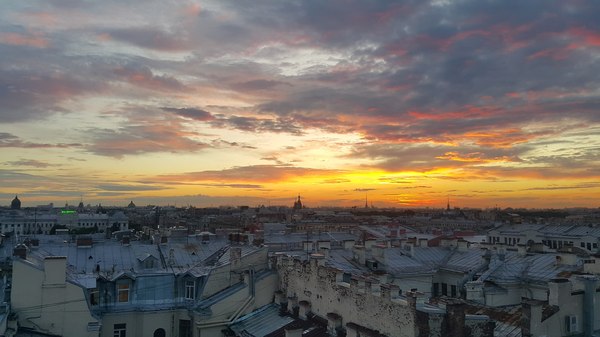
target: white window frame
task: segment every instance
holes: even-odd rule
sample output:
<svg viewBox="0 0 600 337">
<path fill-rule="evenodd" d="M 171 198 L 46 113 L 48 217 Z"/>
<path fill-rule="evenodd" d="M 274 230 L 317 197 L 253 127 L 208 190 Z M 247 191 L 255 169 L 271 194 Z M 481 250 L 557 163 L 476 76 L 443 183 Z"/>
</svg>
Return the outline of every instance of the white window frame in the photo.
<svg viewBox="0 0 600 337">
<path fill-rule="evenodd" d="M 113 337 L 126 337 L 126 324 L 124 323 L 120 323 L 122 324 L 114 324 L 113 335 Z"/>
<path fill-rule="evenodd" d="M 131 286 L 129 282 L 118 282 L 116 286 L 117 286 L 117 302 L 120 303 L 128 303 L 130 300 L 130 290 Z M 125 297 L 126 295 L 126 300 L 122 300 L 121 296 L 123 293 Z"/>
<path fill-rule="evenodd" d="M 195 290 L 196 286 L 195 285 L 195 281 L 191 280 L 185 280 L 184 285 L 185 293 L 184 293 L 186 301 L 187 300 L 194 300 L 195 298 Z"/>
</svg>

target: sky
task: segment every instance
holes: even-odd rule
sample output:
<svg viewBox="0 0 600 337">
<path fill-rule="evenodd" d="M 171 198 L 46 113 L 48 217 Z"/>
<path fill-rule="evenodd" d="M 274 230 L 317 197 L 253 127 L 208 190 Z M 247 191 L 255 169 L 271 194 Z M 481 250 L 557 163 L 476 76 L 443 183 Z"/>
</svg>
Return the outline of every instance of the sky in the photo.
<svg viewBox="0 0 600 337">
<path fill-rule="evenodd" d="M 8 205 L 17 193 L 25 206 L 52 203 L 122 205 L 130 203 L 205 207 L 223 205 L 291 205 L 299 194 L 307 207 L 336 206 L 414 207 L 457 207 L 502 207 L 550 208 L 600 207 L 600 3 L 594 1 L 504 0 L 362 1 L 357 0 L 255 1 L 103 0 L 0 1 L 0 205 Z"/>
</svg>

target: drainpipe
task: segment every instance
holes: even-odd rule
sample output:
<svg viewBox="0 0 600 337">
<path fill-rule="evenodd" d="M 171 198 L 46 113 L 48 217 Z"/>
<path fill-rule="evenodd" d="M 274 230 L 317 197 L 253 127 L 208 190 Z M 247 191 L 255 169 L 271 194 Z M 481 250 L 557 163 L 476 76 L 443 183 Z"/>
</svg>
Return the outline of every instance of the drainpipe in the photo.
<svg viewBox="0 0 600 337">
<path fill-rule="evenodd" d="M 595 296 L 598 285 L 599 278 L 594 276 L 588 275 L 583 275 L 578 278 L 584 282 L 585 290 L 584 298 L 583 303 L 583 319 L 584 337 L 590 337 L 594 336 L 594 332 L 595 328 L 594 326 L 595 310 Z"/>
</svg>

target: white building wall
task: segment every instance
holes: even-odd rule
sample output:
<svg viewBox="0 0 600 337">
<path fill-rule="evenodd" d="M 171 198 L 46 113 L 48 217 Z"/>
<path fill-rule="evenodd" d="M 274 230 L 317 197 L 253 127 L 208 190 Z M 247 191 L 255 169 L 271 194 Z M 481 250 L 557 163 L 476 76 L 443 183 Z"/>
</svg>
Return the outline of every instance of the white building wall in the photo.
<svg viewBox="0 0 600 337">
<path fill-rule="evenodd" d="M 13 285 L 11 295 L 12 310 L 17 314 L 19 325 L 47 333 L 69 337 L 91 337 L 100 335 L 98 331 L 87 331 L 88 323 L 99 323 L 96 319 L 91 315 L 85 295 L 84 289 L 61 278 L 38 267 L 30 262 L 19 259 L 15 259 L 13 266 Z M 59 261 L 55 261 L 53 268 L 59 267 Z M 66 263 L 66 258 L 61 262 Z"/>
<path fill-rule="evenodd" d="M 346 283 L 341 282 L 341 272 L 330 268 L 318 266 L 316 260 L 311 260 L 311 264 L 304 264 L 300 261 L 287 258 L 280 258 L 278 265 L 281 289 L 286 291 L 288 296 L 299 302 L 305 300 L 311 304 L 312 311 L 323 318 L 329 313 L 334 313 L 342 317 L 342 326 L 351 322 L 376 330 L 385 335 L 402 337 L 417 336 L 417 331 L 415 320 L 416 312 L 409 307 L 406 301 L 387 298 L 353 287 Z"/>
</svg>

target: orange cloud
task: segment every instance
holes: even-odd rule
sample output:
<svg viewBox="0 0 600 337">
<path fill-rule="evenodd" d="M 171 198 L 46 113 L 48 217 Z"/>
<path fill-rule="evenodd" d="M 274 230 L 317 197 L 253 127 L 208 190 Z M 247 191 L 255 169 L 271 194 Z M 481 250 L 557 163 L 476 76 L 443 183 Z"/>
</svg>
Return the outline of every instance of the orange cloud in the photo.
<svg viewBox="0 0 600 337">
<path fill-rule="evenodd" d="M 484 154 L 479 152 L 469 153 L 465 155 L 462 155 L 457 152 L 446 152 L 444 155 L 435 157 L 435 158 L 461 162 L 476 163 L 483 163 L 504 162 L 508 162 L 512 161 L 511 158 L 506 156 L 490 158 L 484 158 Z"/>
<path fill-rule="evenodd" d="M 38 35 L 28 35 L 16 33 L 0 33 L 0 43 L 9 44 L 9 45 L 28 46 L 38 48 L 46 48 L 49 44 L 48 40 Z"/>
<path fill-rule="evenodd" d="M 220 170 L 214 170 L 194 172 L 172 175 L 162 175 L 155 178 L 161 181 L 196 182 L 259 182 L 264 183 L 273 182 L 292 181 L 300 177 L 304 178 L 309 177 L 326 177 L 341 173 L 343 171 L 334 170 L 318 169 L 288 166 L 286 165 L 256 165 L 252 166 L 243 166 Z"/>
<path fill-rule="evenodd" d="M 492 115 L 495 109 L 488 107 L 484 107 L 468 106 L 463 109 L 458 111 L 454 111 L 438 113 L 411 111 L 410 110 L 409 115 L 417 119 L 422 120 L 435 120 L 437 121 L 450 119 L 473 118 L 477 118 L 486 117 Z"/>
<path fill-rule="evenodd" d="M 547 134 L 543 132 L 533 133 L 527 133 L 520 129 L 514 128 L 512 129 L 508 129 L 496 131 L 467 132 L 461 136 L 467 140 L 471 140 L 476 144 L 482 146 L 498 148 L 507 148 L 519 143 L 523 143 Z"/>
</svg>

